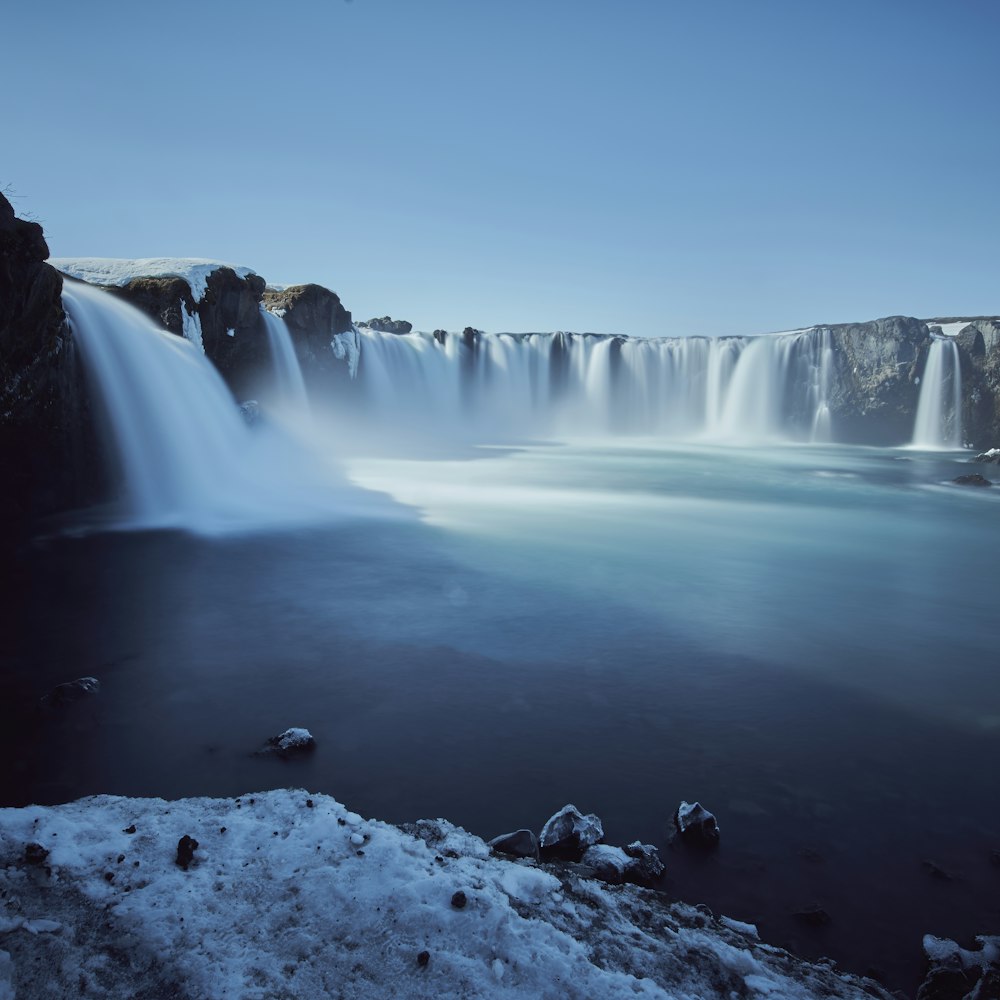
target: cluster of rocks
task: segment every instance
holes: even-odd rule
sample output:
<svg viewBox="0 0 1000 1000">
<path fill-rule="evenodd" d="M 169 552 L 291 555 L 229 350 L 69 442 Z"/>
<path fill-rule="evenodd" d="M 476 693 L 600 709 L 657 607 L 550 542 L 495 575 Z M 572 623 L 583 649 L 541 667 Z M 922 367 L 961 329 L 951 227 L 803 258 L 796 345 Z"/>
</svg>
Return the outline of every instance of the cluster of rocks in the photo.
<svg viewBox="0 0 1000 1000">
<path fill-rule="evenodd" d="M 601 819 L 595 814 L 582 814 L 573 804 L 567 804 L 545 822 L 539 835 L 528 829 L 522 829 L 496 837 L 487 843 L 497 853 L 520 859 L 547 862 L 555 861 L 570 865 L 577 873 L 613 884 L 631 883 L 647 887 L 655 885 L 666 870 L 655 846 L 635 841 L 623 847 L 604 844 L 604 829 Z M 703 847 L 713 847 L 719 843 L 719 828 L 715 817 L 698 803 L 682 802 L 674 814 L 674 823 L 677 833 L 685 842 Z"/>
<path fill-rule="evenodd" d="M 549 817 L 537 838 L 532 830 L 523 829 L 494 838 L 487 843 L 495 853 L 531 861 L 560 862 L 569 866 L 578 874 L 614 884 L 627 882 L 647 887 L 654 885 L 665 870 L 656 848 L 636 841 L 623 848 L 605 845 L 603 824 L 596 814 L 583 814 L 571 803 Z"/>
<path fill-rule="evenodd" d="M 373 318 L 362 324 L 359 324 L 375 331 L 399 335 L 409 334 L 413 328 L 410 322 L 403 320 L 394 320 L 389 316 L 385 316 L 380 318 Z"/>
</svg>

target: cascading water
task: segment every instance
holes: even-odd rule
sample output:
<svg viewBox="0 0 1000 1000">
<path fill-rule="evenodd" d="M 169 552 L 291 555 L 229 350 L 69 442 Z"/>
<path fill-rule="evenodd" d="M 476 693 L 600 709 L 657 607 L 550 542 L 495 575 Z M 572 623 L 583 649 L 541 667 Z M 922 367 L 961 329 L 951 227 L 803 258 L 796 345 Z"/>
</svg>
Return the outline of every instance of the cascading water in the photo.
<svg viewBox="0 0 1000 1000">
<path fill-rule="evenodd" d="M 157 328 L 144 314 L 102 291 L 80 283 L 65 284 L 63 300 L 97 408 L 101 414 L 107 446 L 120 475 L 120 496 L 112 516 L 115 527 L 174 527 L 210 532 L 279 521 L 324 518 L 338 510 L 340 481 L 295 442 L 272 427 L 248 428 L 225 384 L 211 363 L 187 341 Z"/>
<path fill-rule="evenodd" d="M 261 306 L 261 312 L 266 327 L 273 363 L 280 404 L 299 412 L 306 410 L 308 405 L 307 393 L 304 379 L 291 337 L 284 319 L 268 311 Z"/>
<path fill-rule="evenodd" d="M 357 390 L 370 407 L 366 419 L 396 428 L 427 422 L 438 428 L 462 428 L 479 435 L 604 434 L 608 431 L 704 439 L 721 443 L 775 440 L 829 441 L 832 437 L 829 395 L 834 360 L 829 330 L 812 330 L 753 338 L 626 338 L 585 334 L 477 334 L 473 337 L 390 334 L 361 328 Z"/>
<path fill-rule="evenodd" d="M 913 447 L 930 450 L 950 450 L 960 448 L 962 444 L 961 405 L 961 378 L 958 348 L 954 341 L 946 337 L 934 337 L 930 346 L 921 384 L 912 443 Z"/>
</svg>

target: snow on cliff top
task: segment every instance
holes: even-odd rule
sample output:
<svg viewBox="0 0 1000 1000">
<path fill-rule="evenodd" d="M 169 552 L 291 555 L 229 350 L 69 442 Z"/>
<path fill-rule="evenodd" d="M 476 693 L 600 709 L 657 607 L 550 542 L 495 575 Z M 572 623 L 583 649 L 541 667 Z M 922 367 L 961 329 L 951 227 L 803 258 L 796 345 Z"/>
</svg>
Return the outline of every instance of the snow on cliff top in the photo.
<svg viewBox="0 0 1000 1000">
<path fill-rule="evenodd" d="M 438 997 L 493 998 L 769 998 L 888 998 L 875 984 L 838 975 L 828 967 L 807 964 L 689 906 L 668 903 L 663 895 L 626 886 L 610 887 L 569 871 L 494 858 L 483 841 L 441 820 L 419 822 L 407 831 L 351 813 L 329 796 L 284 789 L 233 799 L 162 800 L 99 796 L 60 806 L 0 810 L 0 998 L 84 995 L 91 997 L 167 994 L 192 998 Z M 199 842 L 187 869 L 178 865 L 178 841 L 186 835 Z"/>
<path fill-rule="evenodd" d="M 50 258 L 49 263 L 58 270 L 70 276 L 92 284 L 105 285 L 124 285 L 135 278 L 144 277 L 178 277 L 187 281 L 197 302 L 205 295 L 208 276 L 221 267 L 231 268 L 241 278 L 257 273 L 250 268 L 215 260 L 196 258 L 156 258 L 134 259 L 98 258 Z"/>
</svg>

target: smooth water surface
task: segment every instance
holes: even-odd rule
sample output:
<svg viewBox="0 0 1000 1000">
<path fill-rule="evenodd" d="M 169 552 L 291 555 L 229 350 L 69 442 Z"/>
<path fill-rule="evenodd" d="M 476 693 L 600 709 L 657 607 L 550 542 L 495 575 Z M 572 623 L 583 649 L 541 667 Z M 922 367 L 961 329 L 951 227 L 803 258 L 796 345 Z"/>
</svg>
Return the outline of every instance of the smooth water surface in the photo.
<svg viewBox="0 0 1000 1000">
<path fill-rule="evenodd" d="M 329 792 L 363 813 L 396 822 L 440 814 L 486 837 L 525 825 L 536 828 L 567 800 L 602 816 L 611 843 L 641 839 L 664 847 L 668 892 L 759 925 L 765 939 L 813 957 L 830 954 L 855 971 L 880 970 L 892 985 L 910 989 L 919 971 L 922 933 L 956 936 L 1000 932 L 1000 870 L 990 859 L 1000 847 L 996 762 L 1000 757 L 1000 692 L 994 624 L 1000 581 L 991 568 L 1000 492 L 949 485 L 968 466 L 965 455 L 811 446 L 742 450 L 606 440 L 483 452 L 475 461 L 354 460 L 350 468 L 355 483 L 390 495 L 420 515 L 346 521 L 330 528 L 213 539 L 161 532 L 50 539 L 21 547 L 11 566 L 2 697 L 6 803 L 55 802 L 98 791 L 138 795 L 236 794 L 286 784 Z M 672 812 L 681 798 L 698 799 L 719 816 L 723 844 L 713 856 L 667 846 Z M 293 725 L 311 728 L 319 747 L 311 759 L 288 763 L 252 755 L 267 736 Z M 103 681 L 100 697 L 62 712 L 36 710 L 37 699 L 54 684 L 89 673 Z M 791 912 L 816 901 L 834 918 L 825 929 L 802 926 Z M 933 877 L 928 860 L 953 877 Z"/>
</svg>

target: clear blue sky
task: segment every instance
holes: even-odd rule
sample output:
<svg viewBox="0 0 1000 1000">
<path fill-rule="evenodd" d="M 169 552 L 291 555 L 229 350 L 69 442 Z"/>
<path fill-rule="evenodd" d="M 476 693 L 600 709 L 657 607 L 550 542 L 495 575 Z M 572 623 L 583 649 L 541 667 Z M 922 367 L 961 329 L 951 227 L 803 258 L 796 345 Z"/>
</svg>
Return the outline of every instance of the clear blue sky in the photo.
<svg viewBox="0 0 1000 1000">
<path fill-rule="evenodd" d="M 661 333 L 749 333 L 898 313 L 921 315 L 1000 313 L 1000 4 L 994 0 L 708 0 L 677 3 L 666 0 L 393 0 L 155 3 L 58 1 L 10 4 L 3 14 L 0 186 L 11 186 L 17 210 L 44 222 L 54 256 L 209 256 L 247 265 L 276 283 L 317 281 L 335 289 L 358 320 L 389 313 L 423 327 Z"/>
</svg>

